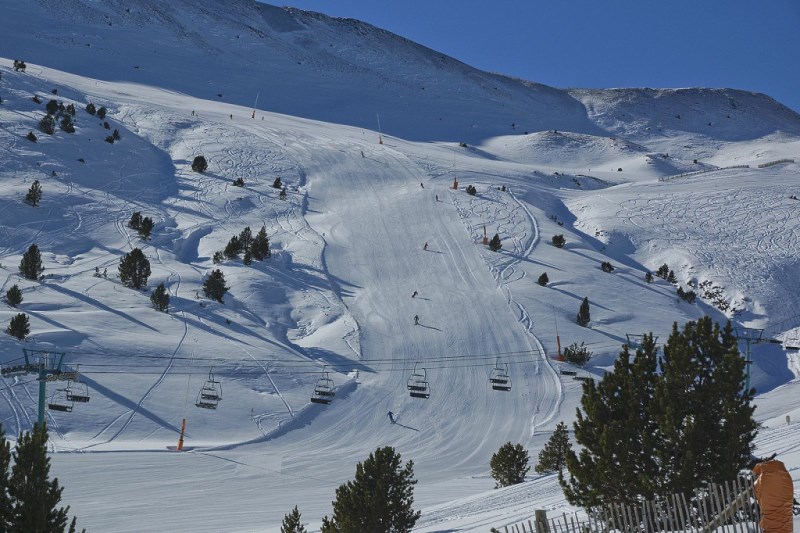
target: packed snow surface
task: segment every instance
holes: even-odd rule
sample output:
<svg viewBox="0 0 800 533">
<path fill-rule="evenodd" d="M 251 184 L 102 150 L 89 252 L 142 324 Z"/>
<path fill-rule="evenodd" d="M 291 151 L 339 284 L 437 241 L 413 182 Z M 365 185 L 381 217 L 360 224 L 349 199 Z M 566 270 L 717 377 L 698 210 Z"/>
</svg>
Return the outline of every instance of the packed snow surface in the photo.
<svg viewBox="0 0 800 533">
<path fill-rule="evenodd" d="M 752 384 L 758 389 L 759 455 L 775 453 L 800 480 L 800 360 L 800 337 L 799 228 L 800 117 L 764 95 L 724 90 L 560 90 L 480 72 L 366 24 L 236 1 L 225 10 L 215 1 L 97 5 L 102 17 L 83 17 L 97 3 L 76 1 L 2 5 L 13 21 L 8 53 L 29 61 L 25 73 L 12 71 L 12 58 L 0 59 L 0 278 L 4 292 L 17 283 L 24 296 L 18 308 L 0 306 L 0 323 L 24 311 L 31 320 L 31 336 L 24 342 L 0 335 L 0 365 L 20 365 L 24 349 L 64 352 L 67 369 L 79 369 L 81 383 L 48 382 L 47 403 L 67 403 L 66 393 L 86 387 L 92 399 L 68 412 L 48 410 L 53 472 L 65 487 L 64 498 L 87 531 L 278 531 L 284 514 L 297 505 L 312 530 L 330 510 L 336 487 L 353 477 L 356 465 L 378 446 L 394 446 L 416 471 L 415 508 L 423 511 L 415 531 L 481 531 L 529 519 L 535 509 L 569 510 L 554 476 L 531 475 L 525 484 L 494 491 L 488 460 L 504 442 L 522 443 L 535 460 L 558 421 L 572 422 L 582 388 L 553 361 L 558 345 L 585 342 L 595 354 L 581 375 L 601 377 L 631 335 L 653 332 L 665 343 L 671 327 L 705 315 L 764 330 L 763 338 L 784 342 L 753 344 Z M 29 429 L 36 420 L 38 384 L 31 374 L 2 377 L 0 419 L 8 435 Z M 241 257 L 215 264 L 212 256 L 248 226 L 254 235 L 263 225 L 271 242 L 272 258 L 244 265 Z M 76 105 L 76 133 L 42 134 L 37 125 L 50 98 Z M 136 247 L 143 251 L 153 269 L 146 289 L 138 292 L 119 283 L 119 259 Z M 45 269 L 42 280 L 24 280 L 16 268 L 30 243 L 40 248 Z M 666 262 L 680 287 L 699 293 L 694 305 L 676 299 L 676 286 L 658 278 L 650 285 L 643 278 Z M 229 289 L 222 303 L 205 297 L 202 284 L 213 269 L 221 269 Z M 145 241 L 127 224 L 135 211 L 155 221 L 152 237 Z M 331 378 L 336 395 L 330 405 L 309 402 L 316 384 Z M 222 392 L 217 409 L 198 409 L 201 387 L 214 383 Z M 171 296 L 168 314 L 153 310 L 148 296 L 162 282 Z M 492 391 L 488 376 L 496 369 L 509 372 L 512 391 Z M 429 399 L 411 398 L 407 386 L 410 378 L 427 381 Z M 36 16 L 74 15 L 48 34 Z M 42 184 L 43 198 L 36 208 L 23 201 L 34 179 Z M 589 328 L 574 324 L 583 297 L 592 303 Z M 109 110 L 104 120 L 84 111 L 88 101 Z M 187 423 L 184 453 L 174 451 L 183 419 Z M 502 250 L 493 253 L 482 242 L 497 233 Z M 198 154 L 210 164 L 203 174 L 190 170 Z M 549 243 L 556 233 L 567 239 L 562 250 Z M 207 33 L 191 29 L 193 17 L 210 29 Z M 273 185 L 278 176 L 286 187 L 285 200 Z M 535 282 L 546 271 L 551 282 L 544 288 Z M 604 260 L 616 267 L 610 274 L 599 269 Z M 116 128 L 120 140 L 104 142 Z"/>
</svg>

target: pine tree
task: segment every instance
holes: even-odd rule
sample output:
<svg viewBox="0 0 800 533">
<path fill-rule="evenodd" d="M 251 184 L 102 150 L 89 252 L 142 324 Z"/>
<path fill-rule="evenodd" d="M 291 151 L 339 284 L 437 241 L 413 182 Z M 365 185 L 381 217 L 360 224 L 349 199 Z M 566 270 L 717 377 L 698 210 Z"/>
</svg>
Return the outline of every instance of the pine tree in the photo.
<svg viewBox="0 0 800 533">
<path fill-rule="evenodd" d="M 49 135 L 53 135 L 55 132 L 55 124 L 56 126 L 55 120 L 52 116 L 48 114 L 40 120 L 39 125 L 39 129 L 43 132 Z"/>
<path fill-rule="evenodd" d="M 85 108 L 88 113 L 92 115 L 95 115 L 96 113 L 96 108 L 94 104 L 90 102 Z"/>
<path fill-rule="evenodd" d="M 279 194 L 279 199 L 282 200 L 286 200 L 287 196 L 287 190 L 286 186 L 284 186 Z"/>
<path fill-rule="evenodd" d="M 138 230 L 141 226 L 142 221 L 142 217 L 141 212 L 137 211 L 132 213 L 131 217 L 128 223 L 128 225 L 130 228 Z"/>
<path fill-rule="evenodd" d="M 150 262 L 139 248 L 134 248 L 132 251 L 120 259 L 120 264 L 118 268 L 119 276 L 122 283 L 130 288 L 139 289 L 143 288 L 146 284 L 151 272 Z"/>
<path fill-rule="evenodd" d="M 669 274 L 670 270 L 667 264 L 665 263 L 660 266 L 656 272 L 657 276 L 663 279 L 667 279 L 667 278 Z"/>
<path fill-rule="evenodd" d="M 19 313 L 11 319 L 6 331 L 10 335 L 20 340 L 25 340 L 30 332 L 30 326 L 28 316 L 23 313 Z"/>
<path fill-rule="evenodd" d="M 578 454 L 569 449 L 566 456 L 566 464 L 569 475 L 566 480 L 563 473 L 559 473 L 559 481 L 569 503 L 586 507 L 610 502 L 633 503 L 640 496 L 651 498 L 655 492 L 656 480 L 659 474 L 654 452 L 658 440 L 653 398 L 657 380 L 657 349 L 652 335 L 646 335 L 632 359 L 628 346 L 624 345 L 614 364 L 614 372 L 606 373 L 597 385 L 593 380 L 584 382 L 581 403 L 574 424 L 574 439 L 582 448 Z"/>
<path fill-rule="evenodd" d="M 31 131 L 30 130 L 26 137 L 28 140 L 35 143 L 38 139 L 36 135 Z"/>
<path fill-rule="evenodd" d="M 281 526 L 280 533 L 306 533 L 306 529 L 301 522 L 301 514 L 296 505 L 291 512 L 285 515 Z"/>
<path fill-rule="evenodd" d="M 688 322 L 680 332 L 675 323 L 661 362 L 662 377 L 655 394 L 655 401 L 658 407 L 657 419 L 662 445 L 658 450 L 657 457 L 664 466 L 662 490 L 669 493 L 688 492 L 707 481 L 718 482 L 734 479 L 739 470 L 747 466 L 753 448 L 752 443 L 758 426 L 752 417 L 754 409 L 750 402 L 755 393 L 754 389 L 743 391 L 745 376 L 745 363 L 739 352 L 736 338 L 729 321 L 723 329 L 706 316 L 695 322 Z"/>
<path fill-rule="evenodd" d="M 112 136 L 115 141 L 119 141 L 121 138 L 121 136 L 118 129 L 114 129 L 112 133 Z"/>
<path fill-rule="evenodd" d="M 670 270 L 668 274 L 666 279 L 669 283 L 673 283 L 673 284 L 677 283 L 677 279 L 675 274 L 674 271 Z"/>
<path fill-rule="evenodd" d="M 238 236 L 233 236 L 229 241 L 226 246 L 223 252 L 227 259 L 233 259 L 237 258 L 242 251 L 242 244 Z"/>
<path fill-rule="evenodd" d="M 204 156 L 200 155 L 195 157 L 192 163 L 191 167 L 193 171 L 201 173 L 205 172 L 207 170 L 208 164 Z"/>
<path fill-rule="evenodd" d="M 45 268 L 42 265 L 41 254 L 36 244 L 32 244 L 25 253 L 24 253 L 19 266 L 19 272 L 24 278 L 32 280 L 38 280 Z"/>
<path fill-rule="evenodd" d="M 559 234 L 553 236 L 551 241 L 553 245 L 557 247 L 558 248 L 563 248 L 566 242 L 564 237 L 563 234 Z"/>
<path fill-rule="evenodd" d="M 594 354 L 586 347 L 583 341 L 579 346 L 577 342 L 575 342 L 563 349 L 563 356 L 566 361 L 570 363 L 581 367 L 585 366 Z"/>
<path fill-rule="evenodd" d="M 59 484 L 57 479 L 49 480 L 50 461 L 47 455 L 46 445 L 48 438 L 46 427 L 34 426 L 33 431 L 28 433 L 20 433 L 15 450 L 12 454 L 14 463 L 9 482 L 9 495 L 14 504 L 11 531 L 40 532 L 63 532 L 67 526 L 69 507 L 58 507 L 63 489 Z"/>
<path fill-rule="evenodd" d="M 249 226 L 240 232 L 238 237 L 241 247 L 242 251 L 246 252 L 250 250 L 253 240 L 252 232 Z"/>
<path fill-rule="evenodd" d="M 322 531 L 328 533 L 407 533 L 412 530 L 421 513 L 413 510 L 413 488 L 416 482 L 413 476 L 413 460 L 402 466 L 400 455 L 391 447 L 377 448 L 364 462 L 357 465 L 355 479 L 337 488 L 334 502 L 332 519 L 324 518 Z"/>
<path fill-rule="evenodd" d="M 265 226 L 262 227 L 251 243 L 251 251 L 253 258 L 260 261 L 268 258 L 272 255 L 269 246 L 269 239 L 267 238 Z"/>
<path fill-rule="evenodd" d="M 282 182 L 280 177 L 276 177 L 276 178 L 273 183 L 273 188 L 280 189 L 283 187 Z"/>
<path fill-rule="evenodd" d="M 6 439 L 2 424 L 0 424 L 0 531 L 6 532 L 10 530 L 13 518 L 13 503 L 9 495 L 10 484 L 9 473 L 11 459 L 10 444 Z"/>
<path fill-rule="evenodd" d="M 15 307 L 20 304 L 23 300 L 22 292 L 17 284 L 14 284 L 6 293 L 6 301 L 11 307 Z"/>
<path fill-rule="evenodd" d="M 609 262 L 605 261 L 601 263 L 601 270 L 604 272 L 609 273 L 613 271 L 614 269 L 613 265 Z"/>
<path fill-rule="evenodd" d="M 529 464 L 529 457 L 528 453 L 521 444 L 514 445 L 510 442 L 506 442 L 490 459 L 491 476 L 496 482 L 495 488 L 505 487 L 523 482 L 527 473 L 530 469 Z"/>
<path fill-rule="evenodd" d="M 652 273 L 648 271 L 645 275 L 645 280 L 648 284 L 653 282 L 653 277 Z"/>
<path fill-rule="evenodd" d="M 140 225 L 138 229 L 139 235 L 145 240 L 149 239 L 154 225 L 152 218 L 148 217 L 143 217 Z"/>
<path fill-rule="evenodd" d="M 203 289 L 205 296 L 213 299 L 221 303 L 224 303 L 223 298 L 229 289 L 225 284 L 225 279 L 223 273 L 218 269 L 211 272 L 203 285 Z"/>
<path fill-rule="evenodd" d="M 242 260 L 244 265 L 250 265 L 252 262 L 252 254 L 250 250 L 246 250 L 243 255 L 243 260 Z"/>
<path fill-rule="evenodd" d="M 65 112 L 75 118 L 76 112 L 74 105 L 75 104 L 68 104 L 65 109 Z"/>
<path fill-rule="evenodd" d="M 96 116 L 102 120 L 105 118 L 107 111 L 105 107 L 104 106 L 97 109 L 97 111 Z"/>
<path fill-rule="evenodd" d="M 585 297 L 579 309 L 578 315 L 576 320 L 577 324 L 583 327 L 587 327 L 590 321 L 590 309 L 588 297 Z"/>
<path fill-rule="evenodd" d="M 553 472 L 561 472 L 565 466 L 567 453 L 571 450 L 571 444 L 569 441 L 568 430 L 565 422 L 559 422 L 549 440 L 539 454 L 538 461 L 534 471 L 541 474 Z"/>
<path fill-rule="evenodd" d="M 489 246 L 488 244 L 490 250 L 497 252 L 502 248 L 501 240 L 500 239 L 499 234 L 495 234 L 491 240 L 490 239 Z"/>
<path fill-rule="evenodd" d="M 38 180 L 34 180 L 25 198 L 26 202 L 35 207 L 39 204 L 42 196 L 42 191 L 40 183 Z"/>
<path fill-rule="evenodd" d="M 71 115 L 67 114 L 63 116 L 63 117 L 60 123 L 60 128 L 64 131 L 68 133 L 75 133 L 75 127 Z"/>
<path fill-rule="evenodd" d="M 542 286 L 546 286 L 547 285 L 549 281 L 549 277 L 548 277 L 546 272 L 539 276 L 537 283 Z"/>
<path fill-rule="evenodd" d="M 150 299 L 152 304 L 155 309 L 162 312 L 166 312 L 169 306 L 170 296 L 165 287 L 163 282 L 158 285 L 151 295 Z"/>
<path fill-rule="evenodd" d="M 47 113 L 51 115 L 55 115 L 58 111 L 59 105 L 57 101 L 52 99 L 47 102 L 47 103 L 45 107 Z"/>
</svg>

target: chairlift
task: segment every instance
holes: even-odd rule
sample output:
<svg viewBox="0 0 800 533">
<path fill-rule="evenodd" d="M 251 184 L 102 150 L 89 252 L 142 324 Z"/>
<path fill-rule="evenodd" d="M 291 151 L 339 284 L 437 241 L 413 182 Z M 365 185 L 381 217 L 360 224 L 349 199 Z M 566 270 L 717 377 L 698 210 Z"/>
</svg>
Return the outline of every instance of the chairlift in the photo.
<svg viewBox="0 0 800 533">
<path fill-rule="evenodd" d="M 509 375 L 507 362 L 502 367 L 498 358 L 495 366 L 490 373 L 490 383 L 493 390 L 509 392 L 513 386 Z"/>
<path fill-rule="evenodd" d="M 213 369 L 209 371 L 208 378 L 199 391 L 195 406 L 207 409 L 216 409 L 222 397 L 222 392 L 221 383 L 214 378 Z"/>
<path fill-rule="evenodd" d="M 48 409 L 53 411 L 70 412 L 73 410 L 73 401 L 69 397 L 68 391 L 65 387 L 64 389 L 56 389 L 51 396 L 50 400 L 48 403 Z"/>
<path fill-rule="evenodd" d="M 322 376 L 317 381 L 310 400 L 313 403 L 323 404 L 327 405 L 331 403 L 335 395 L 333 380 L 329 378 L 329 374 L 325 369 L 327 365 L 323 366 Z"/>
<path fill-rule="evenodd" d="M 793 339 L 788 339 L 784 341 L 783 345 L 785 350 L 792 351 L 796 351 L 800 350 L 800 338 L 791 338 Z"/>
<path fill-rule="evenodd" d="M 78 380 L 73 381 L 69 381 L 66 388 L 66 396 L 67 400 L 78 403 L 88 403 L 90 399 L 88 385 Z"/>
<path fill-rule="evenodd" d="M 430 390 L 426 375 L 426 368 L 421 368 L 418 372 L 416 363 L 407 383 L 407 388 L 409 391 L 410 397 L 417 398 L 428 399 L 430 396 Z"/>
</svg>

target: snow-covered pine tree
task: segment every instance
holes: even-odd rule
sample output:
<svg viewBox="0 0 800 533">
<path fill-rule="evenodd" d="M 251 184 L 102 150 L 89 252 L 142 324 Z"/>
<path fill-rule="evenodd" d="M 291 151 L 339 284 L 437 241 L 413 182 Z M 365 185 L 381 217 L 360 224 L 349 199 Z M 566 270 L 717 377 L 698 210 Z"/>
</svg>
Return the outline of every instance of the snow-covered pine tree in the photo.
<svg viewBox="0 0 800 533">
<path fill-rule="evenodd" d="M 543 449 L 539 453 L 537 465 L 535 467 L 536 472 L 542 474 L 554 472 L 561 472 L 565 466 L 566 458 L 568 451 L 571 450 L 567 426 L 564 422 L 559 422 L 550 438 Z"/>
<path fill-rule="evenodd" d="M 25 313 L 20 313 L 12 317 L 6 330 L 8 334 L 20 340 L 25 340 L 30 332 L 30 326 L 28 317 Z"/>
</svg>

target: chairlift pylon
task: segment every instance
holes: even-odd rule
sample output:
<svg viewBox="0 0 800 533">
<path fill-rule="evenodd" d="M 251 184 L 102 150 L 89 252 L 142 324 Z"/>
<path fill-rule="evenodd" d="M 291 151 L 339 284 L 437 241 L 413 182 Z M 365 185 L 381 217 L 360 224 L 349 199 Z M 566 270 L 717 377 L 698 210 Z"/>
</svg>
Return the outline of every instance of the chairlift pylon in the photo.
<svg viewBox="0 0 800 533">
<path fill-rule="evenodd" d="M 323 366 L 322 376 L 316 382 L 314 390 L 310 399 L 312 403 L 324 404 L 326 405 L 330 404 L 335 396 L 334 383 L 326 369 L 327 365 Z"/>
<path fill-rule="evenodd" d="M 74 404 L 70 398 L 67 389 L 63 388 L 64 389 L 56 389 L 51 396 L 50 400 L 47 405 L 49 410 L 64 412 L 72 412 Z"/>
<path fill-rule="evenodd" d="M 512 387 L 512 382 L 509 374 L 507 362 L 502 367 L 498 357 L 495 367 L 491 371 L 489 380 L 493 390 L 509 392 Z"/>
<path fill-rule="evenodd" d="M 416 362 L 414 368 L 407 382 L 407 390 L 409 391 L 410 397 L 416 398 L 427 399 L 430 397 L 430 388 L 427 379 L 427 373 L 425 368 L 421 368 L 418 372 Z"/>
<path fill-rule="evenodd" d="M 216 409 L 222 397 L 222 391 L 221 382 L 215 379 L 213 372 L 213 369 L 210 369 L 208 378 L 199 391 L 195 405 L 198 407 L 208 409 Z"/>
</svg>

